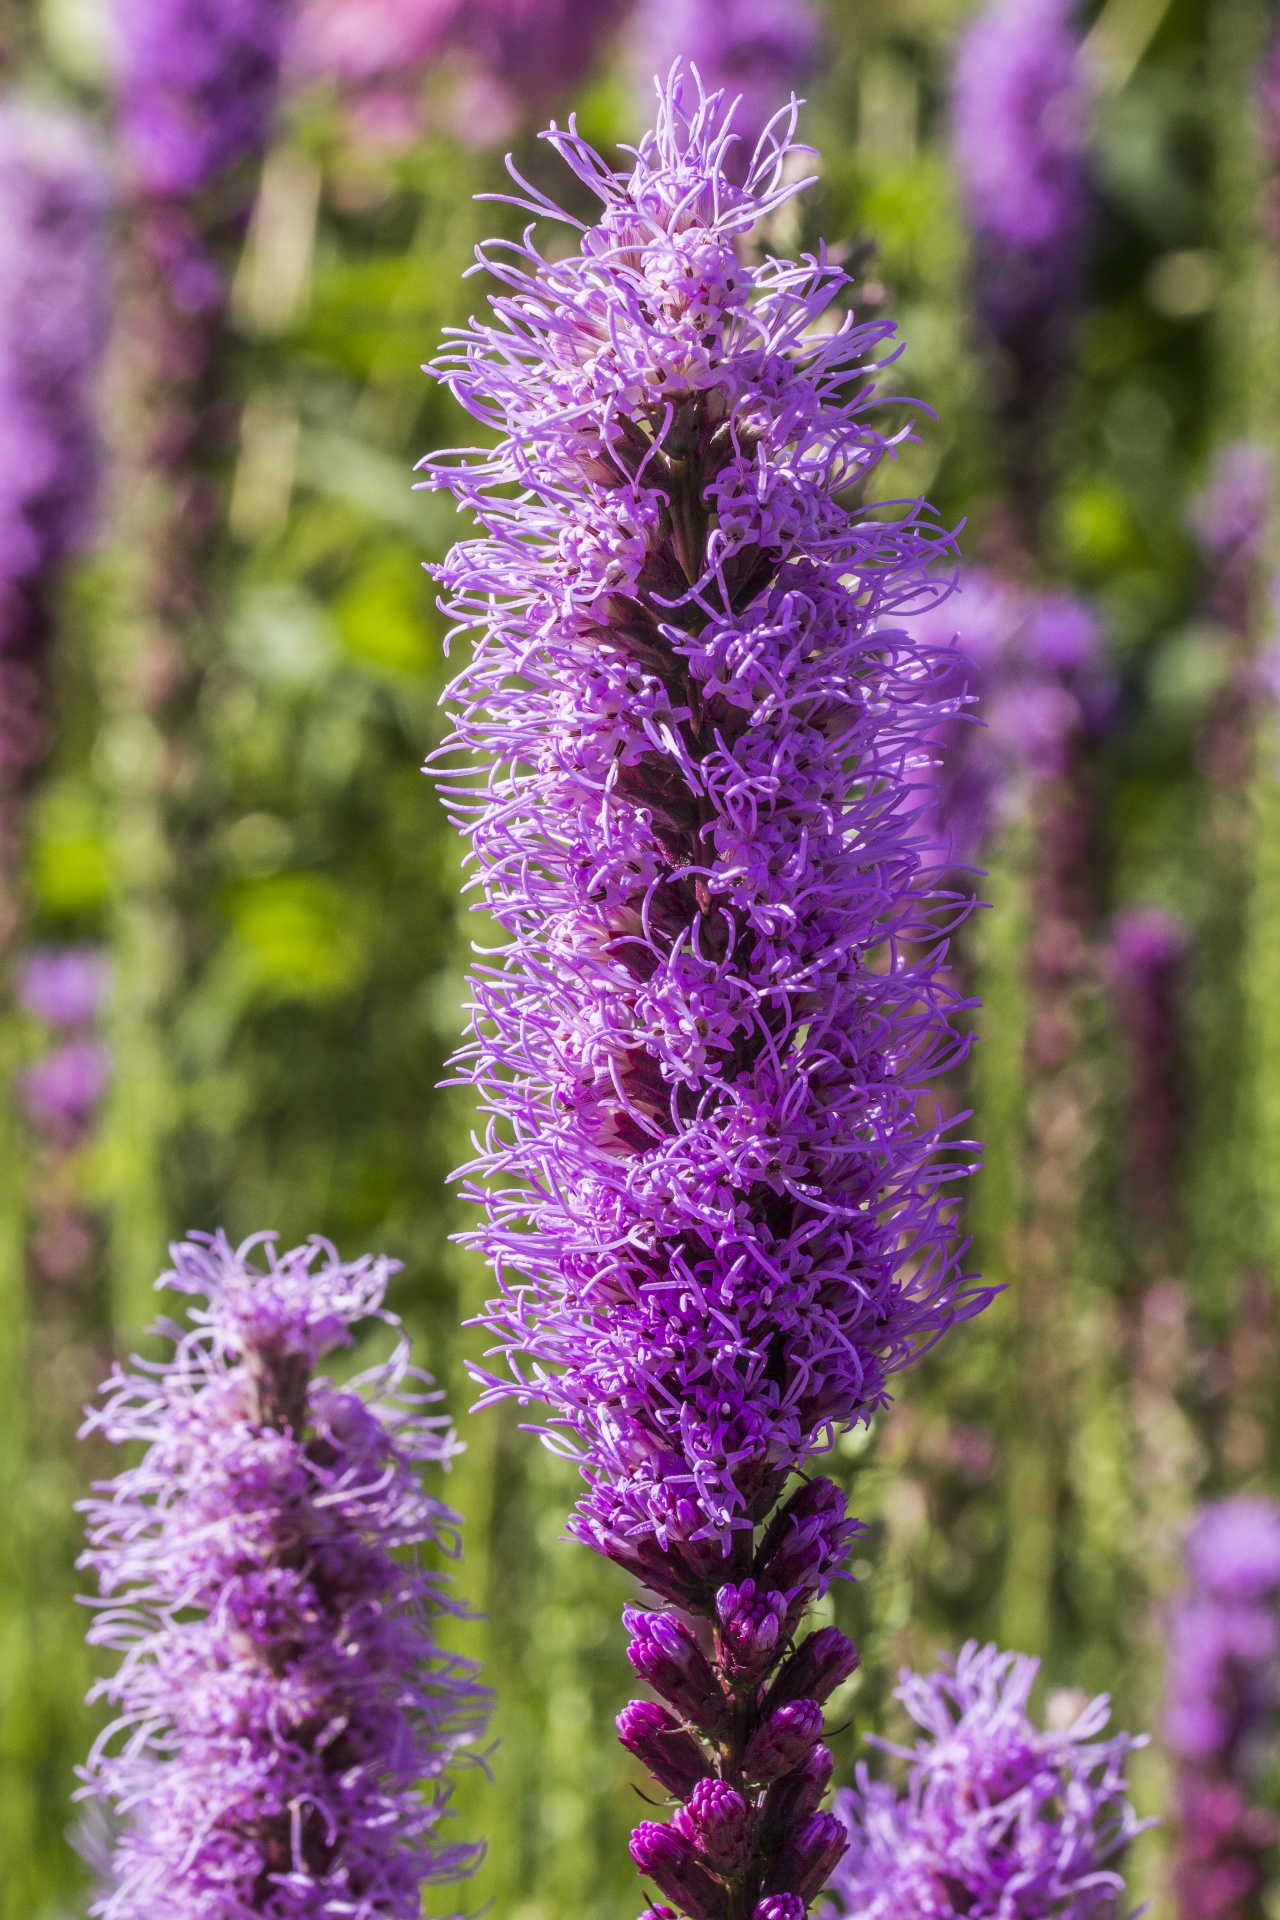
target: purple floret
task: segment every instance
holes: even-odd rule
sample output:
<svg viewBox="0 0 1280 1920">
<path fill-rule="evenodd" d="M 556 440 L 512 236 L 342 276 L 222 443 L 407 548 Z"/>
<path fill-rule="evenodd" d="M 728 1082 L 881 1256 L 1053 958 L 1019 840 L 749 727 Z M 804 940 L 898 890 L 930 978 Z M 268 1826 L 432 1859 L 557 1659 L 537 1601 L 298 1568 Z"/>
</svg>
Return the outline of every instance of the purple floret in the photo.
<svg viewBox="0 0 1280 1920">
<path fill-rule="evenodd" d="M 115 0 L 120 56 L 119 103 L 121 135 L 138 187 L 149 196 L 184 198 L 201 191 L 225 169 L 261 152 L 274 108 L 285 37 L 293 10 L 292 0 Z"/>
<path fill-rule="evenodd" d="M 508 1371 L 481 1374 L 485 1397 L 544 1401 L 549 1443 L 579 1461 L 587 1485 L 570 1530 L 634 1574 L 676 1613 L 627 1612 L 631 1662 L 696 1741 L 692 1755 L 640 1714 L 624 1719 L 624 1737 L 666 1779 L 696 1780 L 699 1760 L 747 1804 L 733 1847 L 700 1818 L 639 1830 L 636 1860 L 689 1915 L 748 1920 L 758 1900 L 810 1901 L 842 1841 L 818 1806 L 831 1773 L 819 1708 L 857 1664 L 850 1642 L 833 1626 L 795 1643 L 810 1603 L 836 1577 L 858 1527 L 830 1480 L 786 1482 L 845 1425 L 886 1404 L 892 1373 L 987 1299 L 962 1273 L 952 1186 L 973 1157 L 939 1125 L 927 1084 L 961 1056 L 945 938 L 962 905 L 929 889 L 939 856 L 923 819 L 938 731 L 957 710 L 955 650 L 913 637 L 906 620 L 941 594 L 930 567 L 951 548 L 919 501 L 875 514 L 845 504 L 888 449 L 870 414 L 891 325 L 837 317 L 847 281 L 822 255 L 798 263 L 754 253 L 748 232 L 796 191 L 796 146 L 785 122 L 737 185 L 724 103 L 674 74 L 630 173 L 615 173 L 569 129 L 545 136 L 603 209 L 568 257 L 543 258 L 533 240 L 480 250 L 501 291 L 436 363 L 436 373 L 495 440 L 422 463 L 480 525 L 443 563 L 444 603 L 475 649 L 451 688 L 446 803 L 471 840 L 476 890 L 502 930 L 500 947 L 474 970 L 471 1036 L 457 1060 L 487 1116 L 465 1189 L 485 1212 L 471 1239 L 493 1263 L 500 1291 L 482 1316 Z M 577 224 L 525 186 L 531 212 Z"/>
<path fill-rule="evenodd" d="M 870 1778 L 865 1763 L 858 1767 L 856 1788 L 836 1795 L 835 1806 L 851 1842 L 826 1891 L 843 1920 L 1084 1920 L 1112 1920 L 1124 1895 L 1115 1857 L 1141 1828 L 1128 1799 L 1124 1773 L 1127 1756 L 1143 1742 L 1121 1733 L 1103 1739 L 1110 1703 L 1100 1695 L 1066 1729 L 1041 1731 L 1027 1716 L 1027 1702 L 1039 1668 L 1037 1660 L 971 1642 L 927 1678 L 904 1669 L 896 1694 L 924 1734 L 911 1749 L 872 1741 L 909 1763 L 905 1792 Z"/>
<path fill-rule="evenodd" d="M 448 1768 L 483 1726 L 484 1698 L 468 1666 L 436 1645 L 435 1621 L 451 1604 L 442 1577 L 422 1566 L 422 1548 L 456 1554 L 455 1517 L 421 1487 L 421 1467 L 446 1462 L 454 1446 L 442 1417 L 423 1414 L 425 1377 L 409 1365 L 407 1337 L 381 1303 L 394 1262 L 368 1257 L 346 1265 L 319 1239 L 280 1255 L 267 1234 L 234 1248 L 221 1236 L 196 1235 L 173 1249 L 175 1267 L 159 1283 L 194 1298 L 186 1328 L 162 1321 L 173 1357 L 113 1373 L 85 1429 L 146 1451 L 85 1503 L 89 1548 L 79 1564 L 96 1572 L 101 1593 L 89 1641 L 122 1654 L 119 1670 L 94 1690 L 119 1710 L 90 1755 L 85 1790 L 114 1805 L 123 1822 L 110 1879 L 90 1911 L 106 1920 L 208 1920 L 242 1914 L 296 1920 L 342 1915 L 418 1920 L 423 1882 L 456 1879 L 474 1867 L 475 1850 L 442 1840 Z M 392 1330 L 393 1354 L 341 1387 L 314 1371 L 324 1353 L 353 1344 L 353 1329 L 369 1320 Z"/>
</svg>

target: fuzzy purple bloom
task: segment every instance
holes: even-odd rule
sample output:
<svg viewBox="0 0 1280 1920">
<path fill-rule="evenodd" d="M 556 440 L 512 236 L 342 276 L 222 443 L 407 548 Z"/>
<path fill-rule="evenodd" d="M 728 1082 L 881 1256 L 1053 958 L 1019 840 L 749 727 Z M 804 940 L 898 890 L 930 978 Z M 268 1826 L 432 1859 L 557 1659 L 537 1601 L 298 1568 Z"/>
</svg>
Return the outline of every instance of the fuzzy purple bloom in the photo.
<svg viewBox="0 0 1280 1920">
<path fill-rule="evenodd" d="M 110 962 L 104 948 L 90 945 L 39 948 L 32 952 L 23 967 L 19 987 L 19 1001 L 33 1016 L 55 1026 L 73 1027 L 89 1025 L 102 1007 L 110 990 L 112 976 Z"/>
<path fill-rule="evenodd" d="M 125 1823 L 112 1860 L 114 1884 L 90 1909 L 104 1920 L 204 1920 L 231 1913 L 297 1920 L 340 1914 L 418 1920 L 423 1882 L 456 1878 L 472 1869 L 475 1850 L 442 1841 L 448 1766 L 482 1729 L 485 1700 L 467 1665 L 437 1647 L 433 1621 L 454 1604 L 418 1556 L 423 1545 L 456 1553 L 455 1517 L 421 1488 L 420 1466 L 447 1461 L 453 1446 L 443 1417 L 423 1415 L 425 1377 L 409 1365 L 407 1337 L 381 1303 L 394 1262 L 367 1257 L 346 1265 L 319 1239 L 280 1255 L 267 1234 L 232 1249 L 224 1236 L 198 1235 L 172 1249 L 175 1265 L 158 1283 L 197 1299 L 186 1328 L 162 1321 L 173 1358 L 113 1372 L 84 1429 L 147 1451 L 85 1503 L 89 1547 L 80 1564 L 96 1572 L 101 1593 L 89 1641 L 123 1655 L 118 1671 L 94 1690 L 119 1710 L 89 1757 L 85 1790 L 115 1804 Z M 353 1329 L 369 1320 L 393 1331 L 393 1355 L 341 1388 L 314 1370 L 324 1353 L 353 1344 Z"/>
<path fill-rule="evenodd" d="M 837 1794 L 835 1804 L 851 1842 L 827 1889 L 838 1914 L 849 1920 L 1065 1920 L 1111 1920 L 1125 1891 L 1114 1858 L 1141 1828 L 1127 1797 L 1123 1765 L 1141 1741 L 1122 1733 L 1100 1739 L 1110 1711 L 1105 1695 L 1091 1702 L 1068 1729 L 1040 1731 L 1027 1716 L 1027 1702 L 1039 1667 L 1036 1660 L 972 1642 L 927 1678 L 904 1669 L 896 1694 L 924 1734 L 912 1749 L 871 1742 L 908 1761 L 906 1791 L 870 1779 L 865 1763 L 859 1765 L 855 1789 Z"/>
<path fill-rule="evenodd" d="M 722 90 L 728 100 L 740 99 L 735 121 L 740 146 L 728 159 L 736 178 L 745 176 L 755 146 L 770 120 L 806 82 L 818 58 L 819 22 L 806 0 L 641 0 L 634 21 L 639 71 L 645 76 L 667 73 L 677 59 L 696 69 L 708 90 Z"/>
<path fill-rule="evenodd" d="M 710 1752 L 720 1781 L 743 1794 L 745 1752 L 778 1706 L 825 1700 L 857 1660 L 836 1628 L 794 1643 L 809 1602 L 836 1576 L 857 1528 L 830 1480 L 805 1481 L 770 1520 L 790 1476 L 842 1426 L 886 1403 L 891 1374 L 988 1297 L 962 1274 L 950 1187 L 972 1156 L 949 1143 L 921 1098 L 931 1076 L 960 1057 L 944 937 L 958 905 L 927 888 L 937 858 L 920 820 L 935 731 L 954 711 L 954 653 L 913 639 L 902 619 L 937 597 L 929 567 L 949 546 L 918 502 L 893 517 L 852 516 L 840 500 L 887 450 L 868 416 L 887 322 L 814 329 L 845 281 L 825 259 L 750 261 L 744 236 L 794 190 L 790 132 L 768 141 L 740 186 L 726 172 L 733 135 L 718 95 L 692 94 L 677 72 L 630 174 L 615 174 L 571 130 L 546 136 L 604 208 L 572 257 L 544 260 L 532 240 L 480 254 L 504 289 L 437 363 L 437 373 L 498 442 L 423 462 L 484 529 L 443 564 L 446 604 L 476 648 L 449 693 L 462 767 L 441 776 L 505 945 L 473 977 L 472 1037 L 458 1059 L 490 1117 L 466 1190 L 486 1211 L 472 1239 L 494 1264 L 500 1290 L 483 1315 L 510 1373 L 481 1375 L 485 1396 L 547 1402 L 550 1442 L 579 1460 L 588 1486 L 569 1527 L 682 1613 L 628 1613 L 633 1665 Z M 819 1720 L 793 1723 L 790 1773 L 749 1789 L 753 1852 L 739 1871 L 696 1828 L 637 1840 L 648 1872 L 694 1918 L 716 1907 L 708 1874 L 737 1920 L 774 1892 L 804 1900 L 831 1843 L 807 1784 Z M 531 212 L 566 219 L 528 187 Z"/>
<path fill-rule="evenodd" d="M 35 708 L 37 688 L 14 653 L 31 660 L 47 628 L 45 595 L 52 572 L 84 543 L 92 524 L 98 463 L 94 385 L 106 338 L 108 173 L 106 158 L 78 118 L 12 100 L 0 104 L 0 656 L 0 735 L 4 769 L 29 765 L 42 756 L 48 740 Z"/>
<path fill-rule="evenodd" d="M 293 0 L 115 0 L 120 55 L 119 106 L 121 135 L 137 186 L 148 197 L 187 199 L 209 186 L 224 170 L 262 151 L 275 105 L 281 61 Z"/>
<path fill-rule="evenodd" d="M 1243 1920 L 1251 1911 L 1264 1879 L 1263 1854 L 1278 1836 L 1275 1816 L 1257 1802 L 1280 1714 L 1280 1508 L 1260 1496 L 1238 1496 L 1203 1508 L 1189 1536 L 1186 1551 L 1187 1590 L 1174 1605 L 1170 1622 L 1165 1737 L 1179 1762 L 1173 1795 L 1178 1829 L 1172 1881 L 1183 1920 Z"/>
</svg>

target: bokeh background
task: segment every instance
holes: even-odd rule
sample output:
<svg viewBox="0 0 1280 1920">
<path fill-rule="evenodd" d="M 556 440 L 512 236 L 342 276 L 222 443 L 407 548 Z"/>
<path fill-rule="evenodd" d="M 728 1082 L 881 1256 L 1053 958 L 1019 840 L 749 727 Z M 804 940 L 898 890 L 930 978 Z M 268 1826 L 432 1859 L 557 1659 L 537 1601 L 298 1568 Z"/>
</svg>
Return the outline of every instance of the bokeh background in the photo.
<svg viewBox="0 0 1280 1920">
<path fill-rule="evenodd" d="M 189 190 L 144 185 L 116 128 L 120 27 L 104 0 L 9 1 L 0 16 L 5 88 L 92 126 L 105 197 L 100 473 L 93 533 L 43 587 L 39 744 L 4 761 L 0 1154 L 0 1917 L 57 1920 L 82 1911 L 89 1870 L 71 1842 L 73 1770 L 92 1737 L 72 1503 L 104 1463 L 75 1442 L 79 1412 L 114 1356 L 137 1348 L 169 1239 L 191 1227 L 330 1236 L 346 1256 L 377 1249 L 403 1260 L 395 1297 L 466 1441 L 447 1488 L 466 1525 L 459 1587 L 479 1616 L 456 1630 L 497 1694 L 491 1771 L 460 1782 L 457 1827 L 490 1845 L 466 1904 L 509 1920 L 617 1920 L 640 1904 L 625 1842 L 638 1807 L 611 1718 L 631 1692 L 618 1618 L 625 1578 L 561 1536 L 574 1478 L 505 1408 L 472 1416 L 465 1367 L 486 1275 L 449 1243 L 459 1218 L 445 1176 L 467 1151 L 467 1097 L 438 1087 L 460 1026 L 468 939 L 459 849 L 418 767 L 440 735 L 445 633 L 422 562 L 441 557 L 456 528 L 447 505 L 409 489 L 412 462 L 465 433 L 452 402 L 419 369 L 484 292 L 464 275 L 476 240 L 519 217 L 473 196 L 501 189 L 503 152 L 549 191 L 565 190 L 537 126 L 567 110 L 606 153 L 645 125 L 652 48 L 669 47 L 675 0 L 549 0 L 448 11 L 399 0 L 301 5 L 260 141 Z M 849 1775 L 862 1733 L 891 1721 L 894 1670 L 976 1635 L 1042 1655 L 1044 1696 L 1110 1690 L 1122 1725 L 1158 1729 L 1165 1616 L 1187 1515 L 1206 1497 L 1274 1484 L 1280 1239 L 1280 740 L 1274 714 L 1266 455 L 1280 447 L 1279 269 L 1269 208 L 1280 152 L 1262 89 L 1272 10 L 1260 0 L 1105 0 L 1077 16 L 1087 108 L 1082 275 L 1031 385 L 982 328 L 984 258 L 952 162 L 952 66 L 973 7 L 956 0 L 825 0 L 797 39 L 798 8 L 725 7 L 711 43 L 767 30 L 792 49 L 819 177 L 770 246 L 829 244 L 849 266 L 861 308 L 894 318 L 905 346 L 891 385 L 932 407 L 895 469 L 896 490 L 928 493 L 979 578 L 1073 594 L 1096 623 L 1095 686 L 1051 751 L 1019 724 L 977 833 L 985 902 L 957 937 L 956 972 L 982 1000 L 971 1067 L 946 1095 L 987 1148 L 967 1209 L 976 1265 L 1006 1291 L 903 1379 L 894 1409 L 832 1455 L 869 1530 L 850 1585 L 827 1603 L 860 1644 L 864 1664 L 836 1704 L 838 1770 Z M 30 964 L 70 948 L 109 963 L 110 986 L 72 1008 L 29 988 Z M 1131 1890 L 1170 1911 L 1160 1833 L 1129 1859 Z M 1165 1804 L 1170 1767 L 1158 1737 L 1138 1765 L 1141 1809 Z M 212 290 L 177 297 L 173 250 Z M 1137 908 L 1149 945 L 1128 965 Z"/>
</svg>

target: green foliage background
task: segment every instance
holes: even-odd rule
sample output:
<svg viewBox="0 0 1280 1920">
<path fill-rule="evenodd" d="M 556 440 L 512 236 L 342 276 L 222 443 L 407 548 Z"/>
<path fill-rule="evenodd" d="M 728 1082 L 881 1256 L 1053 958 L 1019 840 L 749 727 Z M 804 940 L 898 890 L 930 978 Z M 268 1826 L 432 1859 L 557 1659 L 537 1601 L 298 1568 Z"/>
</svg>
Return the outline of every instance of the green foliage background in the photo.
<svg viewBox="0 0 1280 1920">
<path fill-rule="evenodd" d="M 507 216 L 471 197 L 500 183 L 501 159 L 434 136 L 393 164 L 351 150 L 322 102 L 294 110 L 276 148 L 321 185 L 312 270 L 294 314 L 265 321 L 246 265 L 218 379 L 235 415 L 274 426 L 283 464 L 255 466 L 249 424 L 224 463 L 231 518 L 210 540 L 185 676 L 157 739 L 116 671 L 121 545 L 111 537 L 68 584 L 58 644 L 58 746 L 34 810 L 26 885 L 32 937 L 107 939 L 120 959 L 114 1091 L 75 1176 L 102 1236 L 92 1281 L 69 1298 L 32 1286 L 23 1255 L 39 1172 L 13 1103 L 0 1110 L 0 1917 L 51 1920 L 80 1911 L 85 1872 L 66 1840 L 74 1766 L 91 1740 L 70 1504 L 102 1462 L 75 1447 L 76 1412 L 115 1352 L 136 1345 L 167 1239 L 190 1226 L 330 1235 L 345 1253 L 386 1250 L 404 1261 L 395 1296 L 467 1442 L 447 1489 L 466 1521 L 460 1588 L 480 1616 L 458 1630 L 498 1695 L 491 1772 L 460 1783 L 457 1825 L 491 1849 L 467 1902 L 509 1920 L 615 1920 L 640 1904 L 624 1842 L 639 1808 L 610 1721 L 630 1692 L 618 1618 L 626 1581 L 560 1535 L 574 1480 L 506 1411 L 471 1415 L 464 1365 L 486 1276 L 448 1242 L 458 1219 L 445 1176 L 466 1151 L 467 1100 L 437 1087 L 459 1025 L 466 951 L 460 852 L 418 767 L 439 735 L 444 630 L 419 563 L 442 555 L 455 529 L 447 508 L 407 489 L 410 463 L 463 429 L 419 365 L 481 294 L 461 278 L 476 239 Z M 1169 1542 L 1193 1497 L 1275 1481 L 1275 1289 L 1280 1240 L 1280 789 L 1265 726 L 1249 783 L 1228 803 L 1205 777 L 1198 743 L 1226 668 L 1183 519 L 1214 447 L 1245 434 L 1277 445 L 1274 266 L 1258 235 L 1249 64 L 1272 24 L 1262 0 L 1113 0 L 1086 10 L 1105 83 L 1095 131 L 1102 214 L 1040 563 L 1099 609 L 1124 689 L 1124 723 L 1098 763 L 1097 922 L 1134 899 L 1172 905 L 1193 925 L 1184 1214 L 1170 1258 L 1188 1313 L 1188 1363 L 1163 1399 L 1138 1393 L 1126 1314 L 1152 1273 L 1122 1201 L 1123 1057 L 1101 993 L 1089 1005 L 1079 1117 L 1089 1142 L 1079 1229 L 1057 1267 L 1048 1394 L 1029 1450 L 1024 1382 L 1044 1334 L 1020 1315 L 1018 1240 L 1027 1116 L 1025 975 L 1034 838 L 1016 831 L 992 850 L 987 911 L 965 933 L 964 960 L 984 995 L 969 1098 L 989 1157 L 970 1210 L 978 1260 L 1007 1292 L 903 1381 L 899 1404 L 871 1433 L 845 1436 L 833 1459 L 870 1531 L 851 1586 L 830 1604 L 862 1646 L 863 1667 L 837 1704 L 839 1769 L 850 1772 L 860 1733 L 890 1718 L 893 1670 L 971 1636 L 999 1636 L 1043 1655 L 1046 1688 L 1110 1689 L 1123 1723 L 1151 1725 L 1160 1687 L 1158 1602 L 1177 1575 Z M 828 48 L 806 121 L 823 163 L 793 239 L 862 248 L 906 341 L 897 381 L 936 410 L 898 471 L 901 490 L 924 489 L 979 555 L 1001 516 L 990 369 L 972 351 L 966 315 L 966 243 L 946 154 L 945 99 L 960 0 L 827 0 Z M 84 9 L 53 0 L 23 31 L 35 83 L 99 106 L 102 94 Z M 606 150 L 638 129 L 625 61 L 609 48 L 575 104 L 583 130 Z M 0 1071 L 11 1078 L 41 1038 L 12 1013 L 0 1025 Z M 1134 1890 L 1164 1903 L 1158 1836 L 1132 1862 Z M 524 169 L 563 190 L 528 128 L 515 142 Z M 1154 1458 L 1168 1525 L 1154 1532 L 1139 1488 Z M 1157 1744 L 1137 1783 L 1146 1807 L 1159 1807 L 1165 1776 Z M 169 850 L 146 880 L 149 831 Z"/>
</svg>

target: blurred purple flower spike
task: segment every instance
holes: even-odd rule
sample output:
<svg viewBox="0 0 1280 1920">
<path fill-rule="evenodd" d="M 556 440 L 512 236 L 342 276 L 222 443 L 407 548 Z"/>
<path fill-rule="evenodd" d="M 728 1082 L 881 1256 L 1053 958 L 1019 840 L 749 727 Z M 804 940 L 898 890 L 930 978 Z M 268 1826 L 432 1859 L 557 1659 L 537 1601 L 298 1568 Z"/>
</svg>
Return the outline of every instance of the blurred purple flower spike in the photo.
<svg viewBox="0 0 1280 1920">
<path fill-rule="evenodd" d="M 159 1283 L 193 1299 L 186 1327 L 160 1323 L 174 1350 L 170 1360 L 114 1371 L 84 1429 L 146 1452 L 85 1503 L 89 1547 L 79 1563 L 96 1573 L 101 1593 L 89 1641 L 123 1655 L 118 1670 L 93 1691 L 119 1709 L 88 1760 L 85 1787 L 123 1815 L 109 1882 L 89 1910 L 102 1920 L 203 1920 L 232 1913 L 295 1920 L 340 1915 L 419 1920 L 424 1883 L 456 1879 L 474 1869 L 476 1849 L 443 1841 L 449 1767 L 482 1730 L 486 1701 L 468 1665 L 436 1645 L 435 1620 L 452 1607 L 443 1578 L 422 1565 L 421 1549 L 456 1553 L 455 1517 L 421 1487 L 421 1466 L 447 1461 L 454 1446 L 444 1418 L 422 1413 L 429 1381 L 408 1364 L 408 1340 L 381 1302 L 395 1262 L 367 1258 L 343 1264 L 325 1241 L 278 1253 L 269 1234 L 232 1248 L 223 1236 L 196 1236 L 172 1249 L 175 1266 Z M 392 1329 L 393 1354 L 341 1388 L 314 1370 L 324 1353 L 353 1344 L 354 1329 L 370 1319 Z"/>
<path fill-rule="evenodd" d="M 108 160 L 84 124 L 73 116 L 11 99 L 0 104 L 0 654 L 21 653 L 32 659 L 46 637 L 48 584 L 54 570 L 85 543 L 91 531 L 99 462 L 94 385 L 106 339 L 108 282 L 106 221 L 110 202 Z M 26 754 L 1 750 L 7 763 L 23 766 L 41 757 L 48 742 L 42 726 L 23 722 L 21 730 L 31 745 Z M 6 743 L 15 722 L 19 689 L 12 675 L 0 681 L 0 732 Z"/>
<path fill-rule="evenodd" d="M 792 92 L 803 88 L 816 64 L 819 50 L 819 23 L 807 0 L 641 0 L 634 21 L 637 59 L 648 92 L 653 74 L 666 75 L 677 58 L 698 71 L 707 90 L 723 90 L 727 100 L 741 99 L 734 121 L 740 144 L 727 161 L 736 178 L 745 177 L 755 145 L 773 115 L 786 106 Z"/>
<path fill-rule="evenodd" d="M 91 1023 L 105 1002 L 111 986 L 112 968 L 104 948 L 83 944 L 79 946 L 38 948 L 31 953 L 23 968 L 19 988 L 19 1002 L 36 1017 L 55 1026 L 85 1026 Z"/>
<path fill-rule="evenodd" d="M 1065 1729 L 1041 1731 L 1026 1711 L 1039 1662 L 971 1641 L 939 1671 L 926 1677 L 904 1669 L 896 1695 L 924 1734 L 911 1749 L 870 1741 L 909 1763 L 906 1791 L 871 1779 L 864 1762 L 857 1769 L 857 1787 L 836 1796 L 835 1806 L 851 1842 L 826 1891 L 840 1920 L 1110 1920 L 1120 1912 L 1125 1886 L 1114 1864 L 1121 1850 L 1142 1827 L 1129 1802 L 1123 1769 L 1130 1753 L 1144 1742 L 1120 1733 L 1103 1738 L 1110 1705 L 1105 1695 L 1094 1700 Z"/>
<path fill-rule="evenodd" d="M 941 597 L 930 567 L 950 547 L 919 502 L 894 519 L 851 516 L 840 497 L 888 451 L 868 415 L 888 322 L 814 330 L 845 279 L 825 258 L 745 260 L 742 238 L 795 191 L 797 149 L 785 120 L 743 179 L 729 177 L 732 129 L 722 104 L 675 72 L 630 173 L 615 173 L 571 129 L 546 136 L 602 208 L 572 256 L 544 259 L 529 238 L 480 250 L 499 283 L 490 316 L 456 335 L 435 371 L 498 441 L 424 460 L 429 485 L 450 490 L 481 527 L 440 568 L 447 608 L 476 644 L 452 688 L 445 804 L 471 838 L 479 891 L 504 932 L 497 959 L 475 969 L 471 1035 L 457 1062 L 491 1117 L 465 1189 L 485 1214 L 470 1238 L 493 1263 L 500 1291 L 482 1316 L 509 1371 L 481 1376 L 485 1395 L 548 1403 L 547 1442 L 580 1462 L 587 1485 L 569 1530 L 623 1566 L 674 1612 L 627 1610 L 631 1662 L 672 1716 L 627 1709 L 622 1737 L 688 1798 L 669 1826 L 645 1823 L 632 1846 L 638 1864 L 691 1920 L 799 1920 L 843 1842 L 820 1802 L 831 1774 L 819 1709 L 857 1664 L 851 1643 L 834 1627 L 794 1639 L 860 1530 L 831 1480 L 787 1481 L 844 1426 L 887 1402 L 891 1374 L 988 1298 L 963 1273 L 951 1190 L 973 1151 L 949 1140 L 922 1097 L 930 1076 L 961 1057 L 945 940 L 963 905 L 928 888 L 939 858 L 920 816 L 938 730 L 957 710 L 955 649 L 914 638 L 901 616 Z M 520 206 L 577 226 L 521 181 Z"/>
<path fill-rule="evenodd" d="M 105 1092 L 110 1079 L 112 1063 L 111 1051 L 101 1042 L 78 1038 L 51 1052 L 25 1071 L 20 1082 L 24 1106 L 33 1122 L 56 1129 L 79 1128 L 86 1123 Z"/>
<path fill-rule="evenodd" d="M 137 187 L 147 196 L 187 200 L 209 186 L 225 170 L 261 152 L 275 106 L 281 60 L 293 7 L 292 0 L 114 0 L 120 59 L 118 86 L 120 132 Z"/>
<path fill-rule="evenodd" d="M 998 343 L 1020 357 L 1035 348 L 1027 329 L 1046 324 L 1054 332 L 1064 316 L 1071 318 L 1080 296 L 1090 203 L 1087 169 L 1088 98 L 1079 63 L 1074 0 L 990 0 L 963 34 L 956 61 L 953 86 L 953 145 L 963 198 L 976 242 L 976 305 Z"/>
<path fill-rule="evenodd" d="M 1271 456 L 1263 446 L 1248 442 L 1235 442 L 1222 448 L 1216 453 L 1207 485 L 1193 501 L 1187 517 L 1190 530 L 1207 564 L 1217 571 L 1253 562 L 1259 557 L 1266 534 L 1270 508 L 1273 474 Z"/>
<path fill-rule="evenodd" d="M 1173 1795 L 1178 1827 L 1172 1882 L 1182 1920 L 1248 1920 L 1264 1881 L 1264 1856 L 1279 1832 L 1274 1814 L 1259 1802 L 1280 1718 L 1280 1509 L 1264 1497 L 1240 1495 L 1203 1508 L 1187 1540 L 1188 1589 L 1171 1610 L 1164 1734 L 1179 1763 Z"/>
<path fill-rule="evenodd" d="M 973 867 L 993 838 L 1025 813 L 1036 782 L 1063 777 L 1080 742 L 1104 734 L 1114 715 L 1116 688 L 1105 659 L 1103 635 L 1092 610 L 1076 596 L 1058 589 L 1039 592 L 976 568 L 963 574 L 958 592 L 906 622 L 916 639 L 951 649 L 962 694 L 957 711 L 934 734 L 939 761 L 935 802 L 938 840 L 948 849 L 943 862 L 961 870 Z"/>
</svg>

